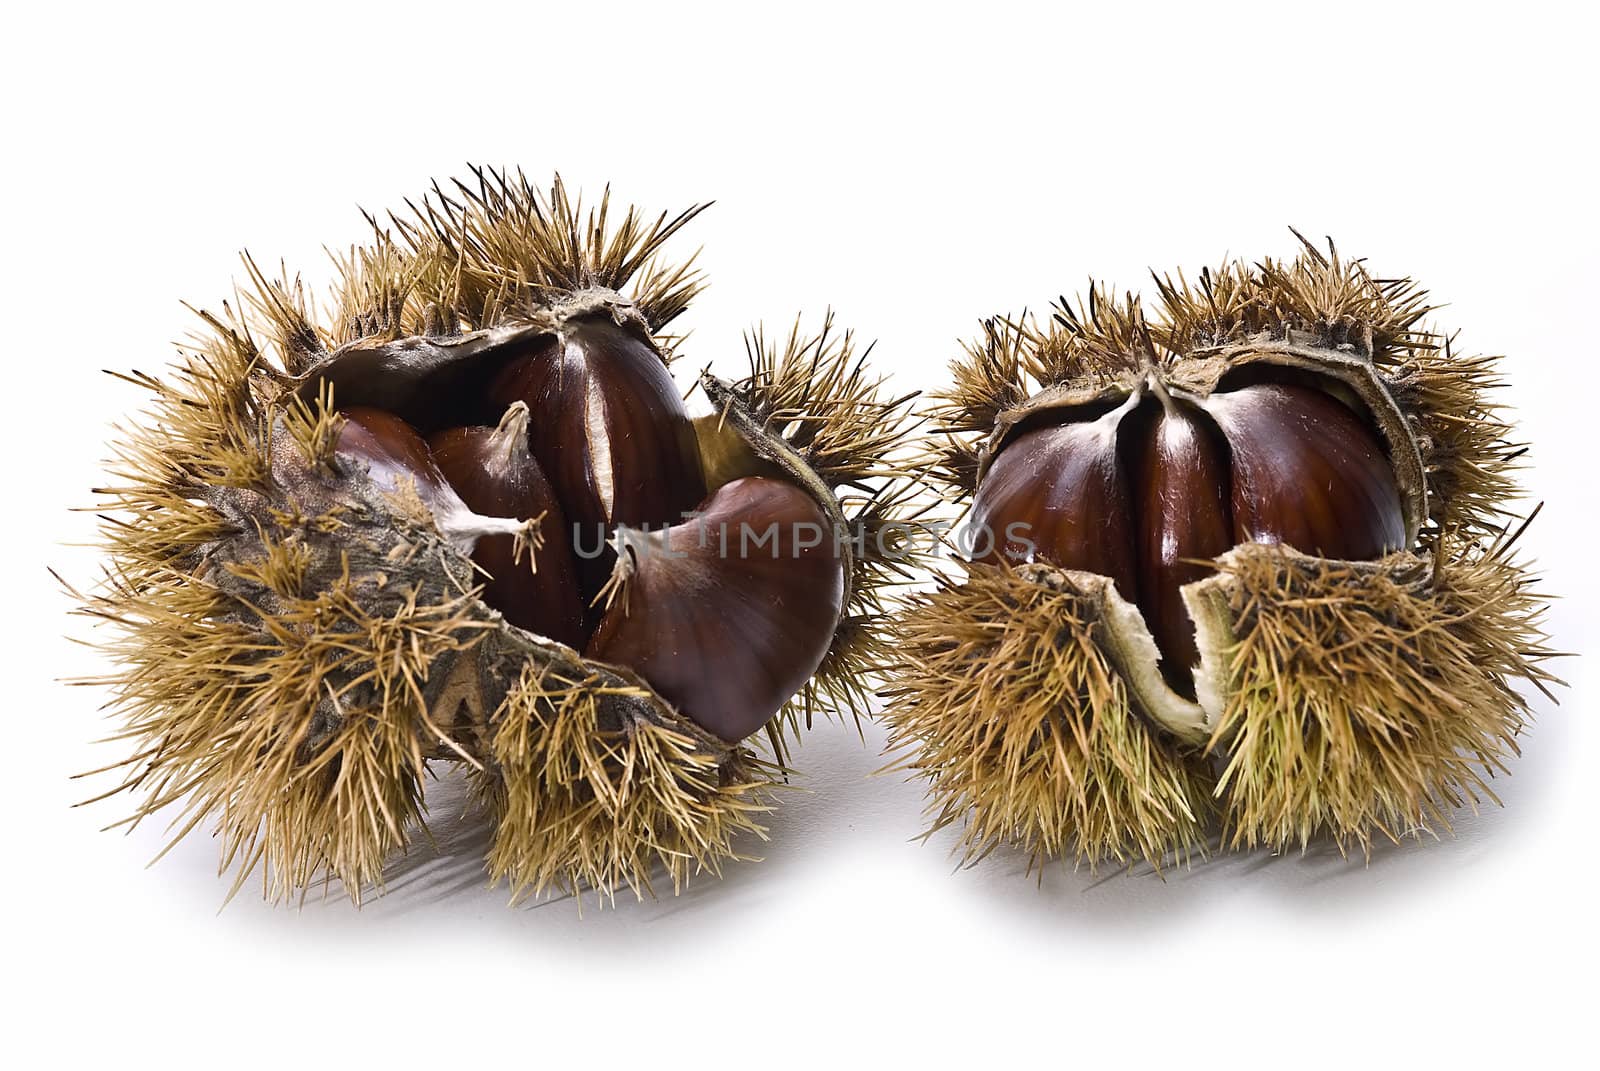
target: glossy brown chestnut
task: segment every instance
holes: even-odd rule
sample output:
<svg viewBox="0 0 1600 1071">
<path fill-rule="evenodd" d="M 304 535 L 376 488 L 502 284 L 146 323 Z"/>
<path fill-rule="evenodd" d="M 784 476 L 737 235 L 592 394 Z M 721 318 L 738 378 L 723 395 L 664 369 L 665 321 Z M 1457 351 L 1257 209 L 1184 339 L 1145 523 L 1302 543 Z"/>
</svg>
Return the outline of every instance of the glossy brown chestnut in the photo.
<svg viewBox="0 0 1600 1071">
<path fill-rule="evenodd" d="M 1192 699 L 1193 681 L 1189 670 L 1198 660 L 1193 625 L 1180 588 L 1211 573 L 1205 562 L 1227 552 L 1235 543 L 1229 510 L 1227 453 L 1214 427 L 1194 407 L 1164 398 L 1154 408 L 1153 421 L 1132 446 L 1135 462 L 1138 604 L 1163 656 L 1162 669 L 1171 685 Z"/>
<path fill-rule="evenodd" d="M 362 407 L 352 407 L 339 411 L 344 420 L 335 447 L 335 455 L 360 462 L 378 489 L 391 495 L 406 487 L 412 488 L 433 519 L 434 526 L 464 554 L 472 555 L 480 543 L 499 536 L 514 540 L 526 537 L 525 525 L 518 520 L 475 513 L 450 484 L 433 457 L 426 441 L 404 420 L 386 411 Z"/>
<path fill-rule="evenodd" d="M 497 427 L 461 427 L 437 433 L 428 440 L 436 464 L 469 508 L 480 514 L 524 520 L 542 516 L 539 531 L 543 543 L 535 554 L 534 568 L 517 554 L 513 537 L 502 535 L 480 539 L 472 557 L 488 576 L 482 598 L 516 626 L 580 649 L 585 641 L 584 613 L 566 516 L 528 447 L 529 409 L 522 402 L 513 403 Z"/>
<path fill-rule="evenodd" d="M 784 480 L 747 476 L 724 485 L 699 506 L 699 518 L 648 534 L 624 532 L 625 560 L 617 567 L 626 580 L 608 608 L 584 656 L 634 669 L 662 696 L 706 730 L 727 741 L 737 741 L 756 731 L 814 674 L 829 649 L 842 607 L 844 576 L 831 521 L 809 494 Z"/>
<path fill-rule="evenodd" d="M 636 527 L 677 523 L 706 496 L 693 427 L 677 388 L 653 346 L 603 313 L 568 321 L 565 331 L 534 352 L 513 359 L 490 386 L 490 399 L 502 408 L 522 400 L 535 416 L 530 428 L 530 448 L 566 511 L 580 555 L 580 579 L 586 598 L 592 598 L 609 577 L 614 559 L 604 548 L 606 535 L 617 525 Z"/>
<path fill-rule="evenodd" d="M 1405 532 L 1401 498 L 1395 475 L 1376 433 L 1349 407 L 1322 391 L 1300 385 L 1262 384 L 1213 395 L 1205 406 L 1227 440 L 1232 460 L 1231 500 L 1234 542 L 1283 542 L 1307 554 L 1347 560 L 1373 559 L 1404 547 Z"/>
<path fill-rule="evenodd" d="M 383 491 L 392 493 L 408 482 L 414 486 L 419 496 L 432 508 L 456 506 L 461 502 L 436 464 L 425 440 L 404 420 L 384 410 L 353 406 L 340 412 L 345 419 L 336 447 L 338 453 L 364 461 L 373 480 Z"/>
<path fill-rule="evenodd" d="M 1037 557 L 1061 566 L 1111 576 L 1126 599 L 1136 598 L 1130 489 L 1117 449 L 1118 412 L 1094 421 L 1047 426 L 1023 433 L 996 457 L 977 493 L 969 522 L 974 557 L 980 561 L 1017 563 Z"/>
<path fill-rule="evenodd" d="M 1198 398 L 1179 396 L 1153 381 L 1146 395 L 1102 416 L 1074 421 L 1070 410 L 1057 415 L 1060 422 L 1027 430 L 1002 447 L 978 486 L 971 519 L 975 558 L 986 561 L 1024 560 L 1032 553 L 1061 567 L 1106 575 L 1140 610 L 1162 656 L 1161 670 L 1176 692 L 1194 698 L 1192 670 L 1198 659 L 1194 630 L 1181 589 L 1211 574 L 1207 563 L 1243 542 L 1285 543 L 1306 554 L 1348 560 L 1371 560 L 1405 546 L 1405 521 L 1398 482 L 1379 435 L 1360 415 L 1331 393 L 1300 383 L 1258 383 Z"/>
</svg>

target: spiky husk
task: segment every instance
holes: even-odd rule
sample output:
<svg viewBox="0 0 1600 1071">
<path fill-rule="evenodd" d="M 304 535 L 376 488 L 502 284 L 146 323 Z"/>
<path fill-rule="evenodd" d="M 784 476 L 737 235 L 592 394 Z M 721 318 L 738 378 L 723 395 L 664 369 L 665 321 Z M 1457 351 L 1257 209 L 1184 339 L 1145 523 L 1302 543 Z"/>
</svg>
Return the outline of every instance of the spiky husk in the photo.
<svg viewBox="0 0 1600 1071">
<path fill-rule="evenodd" d="M 1219 560 L 1219 573 L 1198 586 L 1198 598 L 1221 600 L 1232 620 L 1232 644 L 1226 651 L 1226 701 L 1212 744 L 1228 756 L 1219 784 L 1232 846 L 1302 847 L 1325 832 L 1340 846 L 1367 849 L 1374 834 L 1393 839 L 1450 830 L 1450 810 L 1496 798 L 1487 783 L 1517 751 L 1516 738 L 1528 722 L 1528 702 L 1509 683 L 1523 679 L 1544 690 L 1556 680 L 1541 666 L 1551 655 L 1539 626 L 1544 606 L 1505 540 L 1488 545 L 1453 540 L 1432 559 L 1401 552 L 1375 563 L 1333 562 L 1274 546 L 1246 544 Z"/>
<path fill-rule="evenodd" d="M 1482 798 L 1528 716 L 1515 684 L 1549 685 L 1538 595 L 1508 550 L 1506 504 L 1516 493 L 1514 470 L 1523 451 L 1493 394 L 1501 384 L 1496 357 L 1461 357 L 1448 337 L 1418 326 L 1431 311 L 1425 292 L 1408 279 L 1379 279 L 1329 245 L 1326 253 L 1304 241 L 1293 261 L 1227 262 L 1191 283 L 1181 275 L 1156 277 L 1159 299 L 1153 316 L 1135 293 L 1118 297 L 1096 283 L 1078 304 L 1061 298 L 1046 325 L 1029 316 L 990 319 L 953 365 L 955 381 L 926 411 L 933 428 L 921 464 L 957 504 L 969 501 L 993 452 L 1011 430 L 1048 407 L 1094 406 L 1121 399 L 1151 374 L 1203 396 L 1233 367 L 1265 357 L 1303 369 L 1327 368 L 1375 408 L 1404 489 L 1415 552 L 1373 567 L 1300 558 L 1281 576 L 1266 563 L 1288 560 L 1248 547 L 1226 558 L 1240 571 L 1198 585 L 1220 630 L 1243 637 L 1197 678 L 1202 698 L 1224 696 L 1225 712 L 1212 716 L 1210 751 L 1228 770 L 1221 791 L 1232 845 L 1284 847 L 1327 832 L 1343 845 L 1367 845 L 1373 835 L 1448 828 L 1444 811 Z M 1005 838 L 1004 818 L 1040 809 L 1039 797 L 1068 805 L 1034 783 L 1013 783 L 1026 749 L 1008 766 L 963 764 L 960 750 L 1010 726 L 1012 706 L 980 696 L 940 643 L 937 610 L 978 637 L 1011 635 L 1018 623 L 998 602 L 982 617 L 983 593 L 961 595 L 945 581 L 938 594 L 911 607 L 902 655 L 887 714 L 900 745 L 921 750 L 907 761 L 934 783 L 935 822 L 944 825 L 970 809 L 979 844 Z M 1055 672 L 1050 622 L 1037 619 L 1037 666 L 1022 661 L 1006 669 L 996 695 L 1026 696 L 1025 683 Z M 1124 840 L 1134 841 L 1145 826 L 1114 808 L 1099 820 L 1125 823 Z M 1019 829 L 1008 836 L 1035 851 L 1040 835 Z M 1147 708 L 1147 723 L 1177 729 Z"/>
<path fill-rule="evenodd" d="M 1157 867 L 1203 848 L 1211 813 L 1211 766 L 1198 749 L 1184 749 L 1151 725 L 1135 708 L 1107 649 L 1095 577 L 1036 565 L 1013 568 L 973 564 L 958 578 L 942 578 L 935 591 L 912 598 L 892 637 L 897 656 L 886 712 L 890 752 L 900 755 L 898 766 L 927 781 L 929 832 L 961 824 L 959 848 L 970 862 L 1007 843 L 1029 854 L 1030 865 L 1062 855 L 1089 863 L 1146 861 Z"/>
<path fill-rule="evenodd" d="M 1268 344 L 1289 344 L 1367 360 L 1409 424 L 1420 452 L 1431 518 L 1436 528 L 1457 528 L 1490 535 L 1505 524 L 1504 502 L 1515 492 L 1514 470 L 1523 450 L 1493 393 L 1501 384 L 1497 357 L 1459 355 L 1446 335 L 1419 326 L 1432 310 L 1426 291 L 1409 279 L 1375 279 L 1362 261 L 1343 258 L 1330 241 L 1326 254 L 1302 238 L 1302 250 L 1292 261 L 1228 262 L 1202 272 L 1193 285 L 1181 274 L 1156 277 L 1160 301 L 1152 316 L 1133 292 L 1119 298 L 1095 282 L 1080 302 L 1060 298 L 1047 325 L 1027 316 L 986 320 L 982 333 L 953 364 L 954 386 L 935 395 L 928 413 L 936 437 L 925 458 L 925 468 L 961 496 L 972 494 L 992 432 L 1033 399 L 1064 391 L 1086 396 L 1127 385 L 1153 366 L 1180 383 L 1189 372 L 1214 381 L 1216 361 L 1228 362 Z"/>
<path fill-rule="evenodd" d="M 588 887 L 609 896 L 626 887 L 641 897 L 654 894 L 653 873 L 664 870 L 675 894 L 695 872 L 719 873 L 724 860 L 740 859 L 733 842 L 742 833 L 765 837 L 759 817 L 770 808 L 772 784 L 781 770 L 741 749 L 730 755 L 726 746 L 690 726 L 665 726 L 650 716 L 646 689 L 611 685 L 588 674 L 529 663 L 494 721 L 486 769 L 473 777 L 495 821 L 495 837 L 488 864 L 492 879 L 508 881 L 515 898 L 557 889 L 575 894 Z"/>
<path fill-rule="evenodd" d="M 386 495 L 333 451 L 339 432 L 333 368 L 404 370 L 524 335 L 559 327 L 563 314 L 603 311 L 652 333 L 664 361 L 675 338 L 659 333 L 701 285 L 693 270 L 656 261 L 657 248 L 699 209 L 649 222 L 630 209 L 619 224 L 605 201 L 587 216 L 559 182 L 544 196 L 519 176 L 477 170 L 475 183 L 439 188 L 389 231 L 373 220 L 374 241 L 341 259 L 343 278 L 319 323 L 298 280 L 270 281 L 247 259 L 256 290 L 212 317 L 166 382 L 138 372 L 122 377 L 154 393 L 153 408 L 115 444 L 115 486 L 103 488 L 108 575 L 81 610 L 114 630 L 103 646 L 117 668 L 90 683 L 110 688 L 134 750 L 118 788 L 142 795 L 133 822 L 184 800 L 175 836 L 210 822 L 241 884 L 260 867 L 268 897 L 284 898 L 335 877 L 352 897 L 381 882 L 385 858 L 419 832 L 426 767 L 439 759 L 467 762 L 498 829 L 489 870 L 521 894 L 555 888 L 650 891 L 663 870 L 676 891 L 694 871 L 716 871 L 741 832 L 754 833 L 782 767 L 705 734 L 623 669 L 583 661 L 572 650 L 513 628 L 477 598 L 479 575 L 410 489 Z M 800 468 L 812 457 L 841 483 L 871 482 L 878 473 L 865 458 L 886 442 L 870 416 L 900 421 L 904 405 L 882 402 L 847 347 L 824 347 L 809 367 L 822 381 L 803 393 L 798 353 L 755 367 L 748 381 L 722 387 L 731 419 Z M 862 668 L 859 653 L 840 653 L 825 692 Z M 871 605 L 875 565 L 854 568 L 860 605 Z M 839 652 L 863 651 L 854 620 L 840 629 Z"/>
<path fill-rule="evenodd" d="M 120 788 L 144 796 L 132 822 L 183 801 L 177 836 L 210 821 L 222 844 L 223 868 L 237 863 L 240 883 L 260 864 L 267 896 L 283 898 L 330 874 L 354 893 L 380 877 L 384 860 L 419 816 L 424 763 L 442 734 L 430 724 L 424 685 L 437 663 L 471 649 L 487 627 L 471 594 L 471 566 L 452 554 L 413 504 L 379 495 L 371 486 L 342 487 L 331 465 L 331 443 L 338 424 L 324 407 L 291 406 L 274 413 L 259 395 L 260 357 L 245 334 L 212 321 L 217 333 L 184 360 L 170 384 L 136 376 L 157 393 L 150 419 L 120 444 L 105 533 L 113 561 L 101 589 L 85 600 L 83 612 L 116 628 L 105 649 L 120 669 L 91 683 L 113 687 L 126 724 L 119 736 L 137 744 Z M 386 585 L 407 555 L 440 556 L 428 584 Z"/>
<path fill-rule="evenodd" d="M 370 245 L 353 247 L 338 258 L 341 280 L 323 317 L 314 316 L 302 282 L 285 271 L 272 280 L 246 258 L 254 289 L 243 298 L 289 375 L 302 375 L 340 347 L 364 341 L 453 336 L 536 318 L 571 294 L 595 290 L 624 292 L 670 356 L 673 338 L 660 332 L 685 309 L 705 283 L 690 259 L 677 264 L 658 257 L 662 246 L 707 206 L 698 204 L 678 214 L 649 220 L 630 206 L 617 221 L 607 189 L 598 206 L 586 212 L 557 175 L 548 193 L 532 185 L 522 173 L 474 167 L 473 180 L 434 185 L 428 197 L 408 203 L 409 214 L 366 215 L 373 231 Z"/>
</svg>

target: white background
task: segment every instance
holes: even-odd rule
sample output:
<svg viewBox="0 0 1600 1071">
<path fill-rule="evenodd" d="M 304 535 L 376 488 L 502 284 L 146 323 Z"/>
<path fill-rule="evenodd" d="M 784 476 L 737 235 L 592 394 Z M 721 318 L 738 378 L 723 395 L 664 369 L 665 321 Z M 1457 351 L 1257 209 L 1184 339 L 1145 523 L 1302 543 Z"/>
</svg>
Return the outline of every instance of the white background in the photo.
<svg viewBox="0 0 1600 1071">
<path fill-rule="evenodd" d="M 1377 851 L 1368 865 L 1319 849 L 1304 857 L 1232 856 L 1159 878 L 1050 869 L 1039 884 L 1009 855 L 954 872 L 947 836 L 918 844 L 920 789 L 880 775 L 879 731 L 823 726 L 796 756 L 804 780 L 775 820 L 764 859 L 674 899 L 583 913 L 569 900 L 512 910 L 481 883 L 478 833 L 442 822 L 443 853 L 417 855 L 382 901 L 271 909 L 244 895 L 223 912 L 212 843 L 197 835 L 147 871 L 162 832 L 97 833 L 124 805 L 67 806 L 105 785 L 67 777 L 115 759 L 95 692 L 56 683 L 97 663 L 58 636 L 73 629 L 46 564 L 81 582 L 94 572 L 85 505 L 112 421 L 142 401 L 100 368 L 158 369 L 192 322 L 177 299 L 211 306 L 227 295 L 240 249 L 328 278 L 323 248 L 363 238 L 357 204 L 382 209 L 475 161 L 518 165 L 665 210 L 717 199 L 683 241 L 703 244 L 712 286 L 686 318 L 693 359 L 736 368 L 742 328 L 835 307 L 907 389 L 942 383 L 946 360 L 983 314 L 1043 305 L 1094 274 L 1138 288 L 1147 270 L 1293 252 L 1289 224 L 1431 286 L 1464 349 L 1504 353 L 1532 453 L 1529 487 L 1549 507 L 1526 539 L 1559 601 L 1550 622 L 1560 648 L 1595 652 L 1595 295 L 1597 291 L 1594 26 L 1576 5 L 1340 3 L 913 7 L 515 4 L 391 3 L 348 14 L 335 5 L 15 7 L 3 35 L 5 396 L 6 726 L 2 1047 L 11 1066 L 359 1066 L 358 1062 L 533 1066 L 1127 1065 L 1327 1066 L 1568 1063 L 1587 1052 L 1594 1007 L 1594 660 L 1571 659 L 1561 708 L 1544 703 L 1498 809 L 1460 818 L 1454 839 Z"/>
</svg>

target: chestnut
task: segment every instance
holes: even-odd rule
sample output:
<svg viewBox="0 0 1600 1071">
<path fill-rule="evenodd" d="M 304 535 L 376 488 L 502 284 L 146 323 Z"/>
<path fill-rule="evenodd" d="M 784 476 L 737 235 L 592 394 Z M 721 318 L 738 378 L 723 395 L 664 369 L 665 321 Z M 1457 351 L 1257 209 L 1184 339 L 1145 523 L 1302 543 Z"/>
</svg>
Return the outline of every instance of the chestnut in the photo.
<svg viewBox="0 0 1600 1071">
<path fill-rule="evenodd" d="M 1139 582 L 1135 599 L 1162 654 L 1161 668 L 1168 682 L 1184 695 L 1193 695 L 1189 670 L 1198 658 L 1192 626 L 1180 589 L 1210 572 L 1204 563 L 1229 549 L 1234 542 L 1227 507 L 1227 454 L 1203 415 L 1194 407 L 1157 392 L 1158 402 L 1141 428 L 1129 427 L 1134 439 L 1128 444 L 1137 459 L 1133 477 L 1137 500 L 1135 541 Z"/>
<path fill-rule="evenodd" d="M 763 726 L 818 669 L 830 646 L 843 607 L 844 572 L 829 519 L 809 493 L 783 480 L 746 476 L 727 483 L 699 505 L 692 520 L 653 532 L 623 533 L 621 561 L 605 614 L 585 656 L 634 668 L 660 693 L 705 729 L 730 742 L 742 739 Z"/>
<path fill-rule="evenodd" d="M 365 462 L 370 477 L 382 490 L 393 493 L 410 484 L 421 498 L 438 503 L 448 502 L 453 496 L 447 480 L 440 471 L 425 441 L 406 421 L 391 413 L 368 407 L 350 407 L 341 411 L 344 422 L 339 432 L 336 453 Z"/>
<path fill-rule="evenodd" d="M 972 550 L 978 560 L 991 562 L 1031 560 L 1035 555 L 1063 566 L 1110 576 L 1127 599 L 1136 598 L 1135 558 L 1130 534 L 1134 531 L 1132 492 L 1118 447 L 1119 412 L 1092 421 L 1044 426 L 1022 433 L 995 459 L 973 504 L 969 530 L 974 533 Z"/>
<path fill-rule="evenodd" d="M 663 525 L 681 520 L 706 494 L 697 443 L 687 410 L 659 352 L 636 325 L 620 325 L 607 313 L 567 319 L 562 332 L 510 361 L 488 388 L 491 401 L 503 407 L 520 401 L 541 417 L 530 425 L 530 450 L 548 477 L 574 526 L 572 535 L 583 552 L 580 568 L 585 597 L 592 599 L 609 576 L 614 560 L 607 543 L 616 526 Z"/>
<path fill-rule="evenodd" d="M 559 501 L 528 449 L 529 409 L 520 401 L 510 406 L 497 427 L 461 427 L 437 433 L 428 440 L 433 458 L 452 488 L 474 511 L 493 516 L 539 520 L 540 545 L 533 553 L 533 568 L 521 561 L 513 540 L 503 535 L 480 540 L 472 558 L 487 576 L 483 597 L 489 605 L 501 611 L 513 625 L 577 648 L 585 641 L 584 610 L 566 519 Z"/>
<path fill-rule="evenodd" d="M 394 414 L 372 407 L 349 407 L 340 412 L 341 423 L 332 451 L 338 459 L 358 461 L 376 488 L 387 495 L 414 493 L 441 534 L 466 554 L 482 545 L 504 545 L 512 552 L 529 539 L 529 527 L 513 518 L 495 514 L 479 514 L 458 495 L 440 468 L 427 443 L 409 423 Z"/>
<path fill-rule="evenodd" d="M 1230 507 L 1233 525 L 1232 543 L 1255 542 L 1283 543 L 1316 557 L 1368 561 L 1405 547 L 1406 534 L 1400 487 L 1380 438 L 1358 413 L 1325 392 L 1296 384 L 1264 384 L 1217 392 L 1207 400 L 1206 410 L 1226 441 L 1231 462 Z"/>
</svg>

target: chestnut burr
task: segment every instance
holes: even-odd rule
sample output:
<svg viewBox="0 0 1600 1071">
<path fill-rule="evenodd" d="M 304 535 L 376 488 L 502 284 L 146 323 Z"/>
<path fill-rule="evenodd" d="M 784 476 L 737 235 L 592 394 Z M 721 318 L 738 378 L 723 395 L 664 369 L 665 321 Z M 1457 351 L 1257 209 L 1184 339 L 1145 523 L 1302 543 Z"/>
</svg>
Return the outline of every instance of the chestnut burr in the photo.
<svg viewBox="0 0 1600 1071">
<path fill-rule="evenodd" d="M 1551 694 L 1545 601 L 1515 546 L 1521 530 L 1508 520 L 1524 453 L 1492 392 L 1501 385 L 1494 358 L 1467 356 L 1423 322 L 1437 308 L 1418 285 L 1302 239 L 1293 259 L 1228 260 L 1195 274 L 1157 273 L 1155 296 L 1093 286 L 1081 301 L 1059 300 L 1048 317 L 990 317 L 952 364 L 952 383 L 931 404 L 927 469 L 981 533 L 961 533 L 972 560 L 906 600 L 884 693 L 891 748 L 928 785 L 930 829 L 957 828 L 970 861 L 1008 843 L 1030 855 L 1122 864 L 1141 856 L 1156 870 L 1215 845 L 1288 851 L 1330 834 L 1341 850 L 1449 830 L 1448 809 L 1485 800 L 1528 723 L 1530 689 Z"/>
<path fill-rule="evenodd" d="M 102 489 L 109 568 L 83 612 L 111 625 L 109 685 L 134 753 L 116 766 L 142 817 L 182 801 L 186 825 L 211 828 L 242 883 L 258 868 L 270 898 L 289 898 L 333 880 L 358 900 L 419 830 L 437 763 L 456 763 L 492 826 L 485 868 L 518 897 L 556 891 L 651 894 L 738 859 L 774 803 L 799 713 L 847 713 L 873 684 L 892 589 L 908 572 L 900 546 L 876 538 L 915 508 L 904 461 L 912 396 L 889 393 L 845 331 L 748 336 L 747 364 L 731 379 L 700 370 L 708 414 L 691 420 L 667 364 L 684 334 L 671 326 L 704 284 L 691 259 L 673 263 L 663 246 L 705 206 L 660 215 L 531 185 L 521 172 L 480 168 L 407 203 L 410 213 L 369 215 L 373 241 L 348 250 L 331 305 L 314 309 L 296 284 L 251 270 L 251 288 L 214 315 L 168 379 L 130 374 L 152 392 L 149 410 L 114 448 L 116 476 Z M 698 504 L 710 517 L 683 524 Z"/>
</svg>

